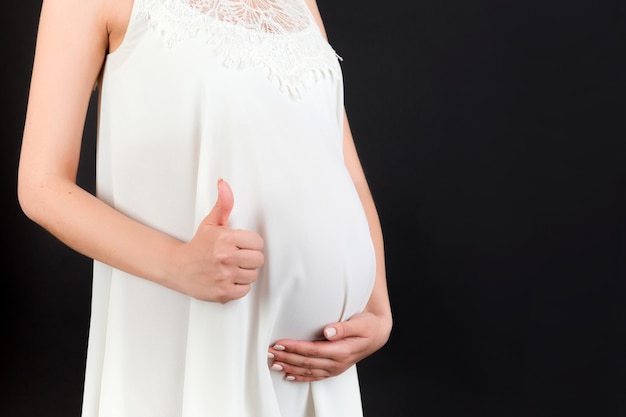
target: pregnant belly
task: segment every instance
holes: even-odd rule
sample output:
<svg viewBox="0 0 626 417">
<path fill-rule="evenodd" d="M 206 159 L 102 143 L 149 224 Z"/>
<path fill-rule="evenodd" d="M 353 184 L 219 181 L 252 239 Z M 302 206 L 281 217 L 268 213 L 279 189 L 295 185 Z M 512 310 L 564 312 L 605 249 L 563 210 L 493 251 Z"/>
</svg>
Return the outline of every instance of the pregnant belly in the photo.
<svg viewBox="0 0 626 417">
<path fill-rule="evenodd" d="M 331 188 L 325 187 L 316 191 L 314 186 L 291 191 L 267 192 L 257 220 L 258 229 L 265 241 L 264 253 L 266 261 L 256 284 L 260 302 L 269 313 L 272 324 L 272 339 L 291 338 L 312 340 L 322 338 L 321 332 L 324 326 L 333 322 L 345 320 L 363 309 L 370 296 L 375 274 L 375 257 L 367 220 L 356 192 L 349 177 L 339 181 L 335 180 Z"/>
</svg>

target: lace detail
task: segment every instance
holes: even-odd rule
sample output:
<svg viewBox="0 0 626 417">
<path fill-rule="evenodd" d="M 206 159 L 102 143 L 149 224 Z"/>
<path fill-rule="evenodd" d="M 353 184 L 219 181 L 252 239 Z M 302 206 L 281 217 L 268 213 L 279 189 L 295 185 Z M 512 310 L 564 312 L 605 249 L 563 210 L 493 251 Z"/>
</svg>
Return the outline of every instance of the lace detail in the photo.
<svg viewBox="0 0 626 417">
<path fill-rule="evenodd" d="M 280 89 L 297 97 L 306 84 L 321 78 L 340 76 L 339 57 L 321 35 L 315 22 L 302 0 L 142 0 L 139 13 L 154 29 L 158 30 L 170 46 L 182 40 L 191 38 L 202 39 L 209 43 L 223 59 L 224 65 L 237 68 L 256 66 L 267 70 L 269 79 L 277 81 Z"/>
<path fill-rule="evenodd" d="M 189 5 L 204 14 L 211 15 L 221 21 L 243 26 L 251 30 L 272 33 L 298 32 L 305 29 L 309 22 L 308 15 L 302 3 L 296 1 L 264 0 L 228 0 L 224 1 L 216 0 L 188 0 Z"/>
</svg>

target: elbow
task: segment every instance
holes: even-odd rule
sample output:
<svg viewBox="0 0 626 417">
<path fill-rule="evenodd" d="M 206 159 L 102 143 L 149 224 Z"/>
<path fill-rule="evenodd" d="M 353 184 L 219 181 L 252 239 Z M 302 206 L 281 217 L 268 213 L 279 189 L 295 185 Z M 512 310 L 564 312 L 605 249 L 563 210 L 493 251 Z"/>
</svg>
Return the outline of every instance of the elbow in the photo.
<svg viewBox="0 0 626 417">
<path fill-rule="evenodd" d="M 394 324 L 393 320 L 392 315 L 390 312 L 389 315 L 384 318 L 383 321 L 384 325 L 383 326 L 383 331 L 385 335 L 385 343 L 389 340 Z"/>
<path fill-rule="evenodd" d="M 380 323 L 380 329 L 383 335 L 384 343 L 388 341 L 391 335 L 394 325 L 393 315 L 391 311 L 390 307 L 384 312 L 379 315 Z"/>
<path fill-rule="evenodd" d="M 67 195 L 72 195 L 77 184 L 69 179 L 64 175 L 49 174 L 38 170 L 31 171 L 27 170 L 18 171 L 17 188 L 17 200 L 22 211 L 28 218 L 46 229 L 50 230 L 59 220 L 58 215 L 69 208 L 67 199 L 62 196 Z"/>
<path fill-rule="evenodd" d="M 20 207 L 22 211 L 29 219 L 34 220 L 36 217 L 36 208 L 37 204 L 35 203 L 36 197 L 35 187 L 32 182 L 28 180 L 23 173 L 18 173 L 17 190 L 17 199 Z"/>
<path fill-rule="evenodd" d="M 41 223 L 46 212 L 45 203 L 44 205 L 46 187 L 44 186 L 44 182 L 37 176 L 20 171 L 18 172 L 17 189 L 17 199 L 22 212 L 30 219 L 39 224 Z"/>
</svg>

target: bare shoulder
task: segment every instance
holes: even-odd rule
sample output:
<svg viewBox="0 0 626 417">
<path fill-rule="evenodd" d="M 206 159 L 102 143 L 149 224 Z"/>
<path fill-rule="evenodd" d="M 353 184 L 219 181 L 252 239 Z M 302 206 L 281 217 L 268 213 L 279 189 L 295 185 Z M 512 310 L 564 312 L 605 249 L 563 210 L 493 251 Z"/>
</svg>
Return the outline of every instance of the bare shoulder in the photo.
<svg viewBox="0 0 626 417">
<path fill-rule="evenodd" d="M 311 13 L 315 19 L 321 31 L 323 36 L 326 37 L 326 33 L 322 19 L 319 10 L 316 0 L 305 0 L 309 9 Z"/>
<path fill-rule="evenodd" d="M 109 36 L 109 52 L 112 52 L 118 48 L 124 39 L 132 11 L 134 0 L 100 0 L 105 2 L 104 6 L 107 24 L 107 28 Z"/>
</svg>

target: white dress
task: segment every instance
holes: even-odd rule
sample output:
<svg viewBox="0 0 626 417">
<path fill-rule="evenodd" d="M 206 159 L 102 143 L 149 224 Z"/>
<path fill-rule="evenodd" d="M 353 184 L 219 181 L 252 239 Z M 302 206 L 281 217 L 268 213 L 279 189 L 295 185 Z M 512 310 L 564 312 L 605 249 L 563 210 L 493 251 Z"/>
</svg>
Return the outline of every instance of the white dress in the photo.
<svg viewBox="0 0 626 417">
<path fill-rule="evenodd" d="M 346 319 L 363 309 L 371 293 L 375 274 L 375 257 L 367 220 L 342 156 L 343 81 L 337 55 L 322 36 L 303 0 L 136 0 L 123 44 L 107 57 L 100 90 L 97 165 L 97 195 L 127 215 L 179 239 L 188 241 L 216 201 L 218 177 L 226 180 L 234 190 L 235 204 L 228 226 L 256 231 L 264 238 L 266 262 L 247 297 L 223 305 L 197 300 L 95 261 L 92 308 L 82 417 L 354 417 L 363 416 L 356 366 L 336 377 L 313 383 L 286 382 L 282 373 L 269 370 L 267 350 L 278 338 L 319 339 L 324 325 Z"/>
</svg>

